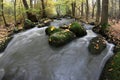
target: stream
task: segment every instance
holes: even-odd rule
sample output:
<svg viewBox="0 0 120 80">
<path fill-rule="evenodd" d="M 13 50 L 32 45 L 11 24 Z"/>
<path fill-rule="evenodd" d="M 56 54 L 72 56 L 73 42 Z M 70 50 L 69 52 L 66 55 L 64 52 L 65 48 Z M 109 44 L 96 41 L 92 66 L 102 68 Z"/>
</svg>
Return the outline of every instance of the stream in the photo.
<svg viewBox="0 0 120 80">
<path fill-rule="evenodd" d="M 38 28 L 36 27 L 21 33 L 16 34 L 12 40 L 9 44 L 6 49 L 2 54 L 0 60 L 0 80 L 99 80 L 99 78 L 104 66 L 107 61 L 113 54 L 112 50 L 114 45 L 107 43 L 107 48 L 99 55 L 92 55 L 88 50 L 88 46 L 89 42 L 92 38 L 97 36 L 97 34 L 96 34 L 91 30 L 93 26 L 87 25 L 85 23 L 84 27 L 85 27 L 87 31 L 87 35 L 81 38 L 78 38 L 72 41 L 66 45 L 59 48 L 51 47 L 48 42 L 48 37 L 45 33 L 45 31 L 46 27 L 42 28 Z M 56 26 L 60 26 L 64 24 L 68 24 L 74 21 L 74 19 L 64 19 L 60 20 L 54 20 L 51 24 L 51 25 Z"/>
</svg>

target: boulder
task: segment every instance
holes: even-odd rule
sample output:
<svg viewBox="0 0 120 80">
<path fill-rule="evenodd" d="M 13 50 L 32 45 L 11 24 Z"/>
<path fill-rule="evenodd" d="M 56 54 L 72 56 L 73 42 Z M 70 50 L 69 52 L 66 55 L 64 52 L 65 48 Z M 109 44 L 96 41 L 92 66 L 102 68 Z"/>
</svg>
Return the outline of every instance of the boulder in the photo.
<svg viewBox="0 0 120 80">
<path fill-rule="evenodd" d="M 69 26 L 65 24 L 62 26 L 59 27 L 62 29 L 69 29 Z"/>
<path fill-rule="evenodd" d="M 54 27 L 55 26 L 51 26 L 47 28 L 46 29 L 45 31 L 47 35 L 50 35 L 57 32 L 62 31 L 62 29 Z"/>
<path fill-rule="evenodd" d="M 11 40 L 13 37 L 6 37 L 6 39 L 4 41 L 0 42 L 0 53 L 4 51 L 8 44 Z"/>
<path fill-rule="evenodd" d="M 120 52 L 120 45 L 116 45 L 114 48 L 114 51 L 115 53 Z"/>
<path fill-rule="evenodd" d="M 24 29 L 29 29 L 35 27 L 36 24 L 30 20 L 29 19 L 25 19 L 24 24 Z"/>
<path fill-rule="evenodd" d="M 106 47 L 106 43 L 105 39 L 101 36 L 98 36 L 94 38 L 90 41 L 88 48 L 89 52 L 92 54 L 100 54 Z"/>
<path fill-rule="evenodd" d="M 77 22 L 74 22 L 70 25 L 69 29 L 71 32 L 72 30 L 73 34 L 74 32 L 77 37 L 82 37 L 86 35 L 87 33 L 84 27 L 82 26 Z"/>
<path fill-rule="evenodd" d="M 53 34 L 49 37 L 49 44 L 53 46 L 59 47 L 66 44 L 71 41 L 75 38 L 75 34 L 72 32 L 68 30 L 62 30 L 64 31 L 60 31 Z"/>
</svg>

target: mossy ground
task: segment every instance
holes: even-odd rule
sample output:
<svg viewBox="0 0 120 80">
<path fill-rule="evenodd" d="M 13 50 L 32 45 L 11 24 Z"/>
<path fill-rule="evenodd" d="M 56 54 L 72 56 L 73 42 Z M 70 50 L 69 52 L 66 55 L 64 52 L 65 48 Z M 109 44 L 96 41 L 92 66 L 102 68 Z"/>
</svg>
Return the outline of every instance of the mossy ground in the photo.
<svg viewBox="0 0 120 80">
<path fill-rule="evenodd" d="M 100 80 L 120 80 L 120 50 L 113 58 L 109 60 L 105 67 L 101 76 Z"/>
</svg>

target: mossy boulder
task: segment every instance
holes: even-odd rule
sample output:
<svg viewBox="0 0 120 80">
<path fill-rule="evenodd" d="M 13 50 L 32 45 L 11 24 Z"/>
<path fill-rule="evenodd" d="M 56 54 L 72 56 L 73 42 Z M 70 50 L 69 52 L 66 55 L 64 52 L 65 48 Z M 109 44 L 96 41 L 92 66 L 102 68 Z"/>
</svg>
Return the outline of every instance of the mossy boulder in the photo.
<svg viewBox="0 0 120 80">
<path fill-rule="evenodd" d="M 13 37 L 6 37 L 6 39 L 4 41 L 0 42 L 0 53 L 4 51 L 8 44 L 11 40 Z"/>
<path fill-rule="evenodd" d="M 72 30 L 73 34 L 74 32 L 77 37 L 82 37 L 86 35 L 87 33 L 84 27 L 82 26 L 77 22 L 74 22 L 70 25 L 69 29 L 71 32 Z"/>
<path fill-rule="evenodd" d="M 47 28 L 46 29 L 45 31 L 47 35 L 50 35 L 60 31 L 62 31 L 62 29 L 54 27 L 55 26 L 51 26 Z"/>
<path fill-rule="evenodd" d="M 120 45 L 116 45 L 114 48 L 114 51 L 115 53 L 120 52 Z"/>
<path fill-rule="evenodd" d="M 89 53 L 96 54 L 100 54 L 106 47 L 106 43 L 105 39 L 101 36 L 98 36 L 94 38 L 90 41 L 88 48 L 88 50 L 91 52 Z"/>
<path fill-rule="evenodd" d="M 36 24 L 30 20 L 29 19 L 25 19 L 24 24 L 24 29 L 29 29 L 35 27 Z"/>
<path fill-rule="evenodd" d="M 49 37 L 49 43 L 50 45 L 58 47 L 66 44 L 75 38 L 75 34 L 72 32 L 68 30 L 63 30 L 65 31 L 60 31 L 53 34 Z"/>
</svg>

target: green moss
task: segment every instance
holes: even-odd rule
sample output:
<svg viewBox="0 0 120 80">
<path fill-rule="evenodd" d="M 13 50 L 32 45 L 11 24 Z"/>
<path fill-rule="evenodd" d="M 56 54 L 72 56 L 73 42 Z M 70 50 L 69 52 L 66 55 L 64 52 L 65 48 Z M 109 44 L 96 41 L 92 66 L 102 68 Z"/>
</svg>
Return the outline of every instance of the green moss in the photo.
<svg viewBox="0 0 120 80">
<path fill-rule="evenodd" d="M 63 45 L 69 42 L 75 38 L 74 32 L 73 34 L 72 32 L 68 30 L 64 30 L 64 31 L 57 32 L 53 34 L 49 37 L 49 41 L 50 45 L 58 47 Z"/>
<path fill-rule="evenodd" d="M 0 43 L 0 53 L 4 51 L 10 41 L 11 41 L 12 37 L 7 37 L 6 40 Z"/>
<path fill-rule="evenodd" d="M 24 24 L 24 29 L 29 29 L 35 27 L 36 24 L 30 20 L 29 19 L 25 19 Z"/>
<path fill-rule="evenodd" d="M 106 47 L 106 43 L 104 38 L 100 36 L 98 36 L 94 38 L 90 41 L 90 43 L 88 47 L 89 52 L 90 50 L 90 53 L 95 54 L 100 54 Z"/>
<path fill-rule="evenodd" d="M 83 26 L 82 26 L 77 22 L 75 22 L 71 24 L 69 28 L 69 30 L 73 32 L 73 34 L 74 32 L 76 36 L 79 37 L 85 36 L 87 33 Z"/>
<path fill-rule="evenodd" d="M 62 31 L 62 29 L 57 28 L 53 26 L 51 26 L 47 28 L 46 29 L 45 31 L 47 35 L 50 35 L 60 31 Z"/>
<path fill-rule="evenodd" d="M 103 72 L 101 77 L 100 80 L 120 80 L 120 50 L 108 63 L 107 65 L 106 63 L 106 65 Z"/>
</svg>

